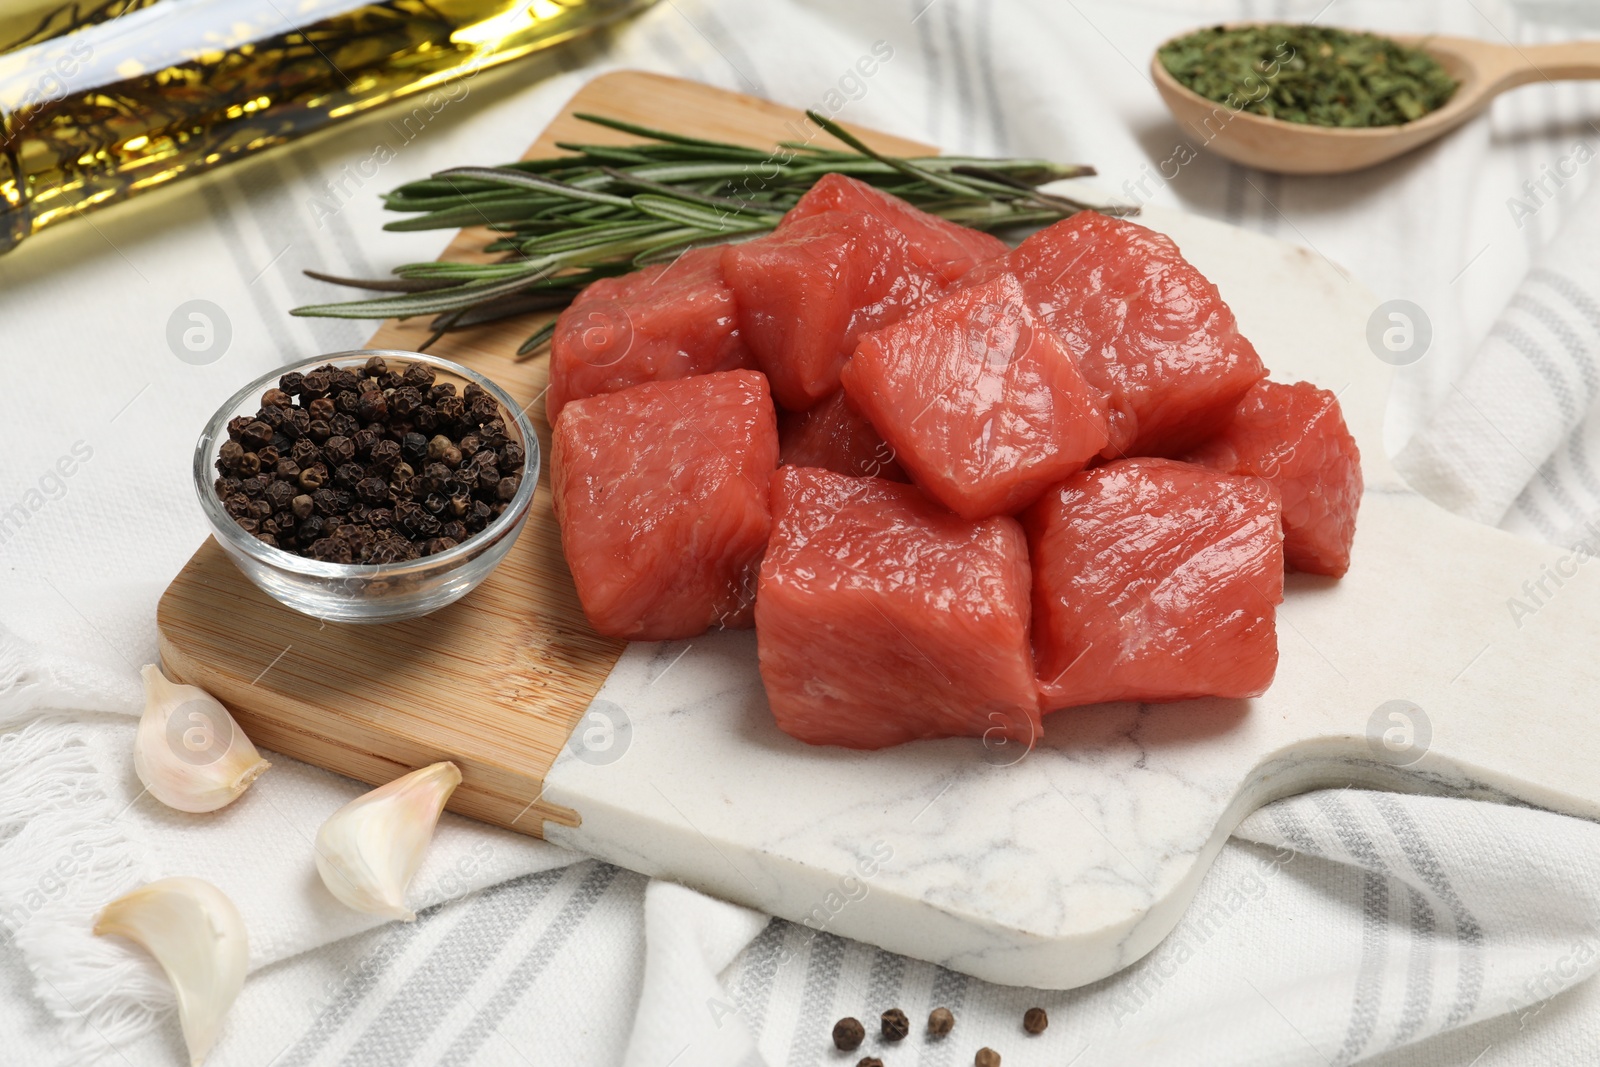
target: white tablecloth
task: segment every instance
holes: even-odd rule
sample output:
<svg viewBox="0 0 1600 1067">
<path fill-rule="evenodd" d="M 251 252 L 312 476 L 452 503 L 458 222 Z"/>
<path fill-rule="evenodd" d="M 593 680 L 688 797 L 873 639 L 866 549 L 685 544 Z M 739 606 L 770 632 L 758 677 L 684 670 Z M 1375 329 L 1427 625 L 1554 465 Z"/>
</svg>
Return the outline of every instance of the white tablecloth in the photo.
<svg viewBox="0 0 1600 1067">
<path fill-rule="evenodd" d="M 1203 154 L 1168 182 L 1149 178 L 1182 140 L 1143 73 L 1158 41 L 1193 25 L 1240 17 L 1280 17 L 1530 42 L 1570 35 L 1502 2 L 1090 2 L 665 0 L 637 22 L 574 48 L 483 76 L 405 144 L 381 113 L 35 238 L 0 262 L 0 516 L 20 503 L 0 541 L 0 749 L 0 1064 L 181 1062 L 169 995 L 148 961 L 112 942 L 85 943 L 98 885 L 182 872 L 210 877 L 238 897 L 252 923 L 254 969 L 211 1064 L 840 1064 L 827 1038 L 834 1018 L 905 1007 L 918 1034 L 900 1046 L 866 1045 L 889 1064 L 964 1064 L 985 1043 L 1014 1064 L 1160 1062 L 1503 1064 L 1593 1062 L 1600 1047 L 1600 992 L 1587 977 L 1600 963 L 1600 829 L 1546 813 L 1460 801 L 1335 792 L 1281 802 L 1248 820 L 1217 861 L 1183 925 L 1149 958 L 1096 986 L 1066 994 L 1003 989 L 744 910 L 451 818 L 417 883 L 422 903 L 447 899 L 412 925 L 373 926 L 318 895 L 305 838 L 357 786 L 284 758 L 237 806 L 199 827 L 140 799 L 128 765 L 135 666 L 155 659 L 155 598 L 205 535 L 187 473 L 198 425 L 240 383 L 292 358 L 360 346 L 367 324 L 288 318 L 285 308 L 328 297 L 301 269 L 367 276 L 438 253 L 445 233 L 385 234 L 375 193 L 443 166 L 514 159 L 581 82 L 607 68 L 638 67 L 691 77 L 806 107 L 838 88 L 854 96 L 838 116 L 965 151 L 1095 162 L 1105 183 L 1307 245 L 1350 270 L 1381 297 L 1412 300 L 1431 321 L 1431 350 L 1398 376 L 1387 443 L 1441 499 L 1462 488 L 1452 457 L 1503 482 L 1479 515 L 1531 536 L 1571 540 L 1600 505 L 1585 417 L 1594 401 L 1592 349 L 1563 351 L 1561 325 L 1506 305 L 1544 247 L 1571 222 L 1593 175 L 1600 93 L 1574 85 L 1523 88 L 1443 143 L 1373 171 L 1330 180 L 1293 179 L 1242 170 Z M 1524 469 L 1486 434 L 1462 431 L 1459 396 L 1549 407 L 1562 432 Z M 221 307 L 233 336 L 222 358 L 201 367 L 177 359 L 166 340 L 174 309 L 194 299 Z M 1553 330 L 1548 374 L 1509 370 L 1507 313 Z M 924 1043 L 919 1019 L 941 1003 L 958 1014 L 950 1039 Z M 849 81 L 846 72 L 880 40 L 894 53 L 869 80 Z M 1030 1039 L 1017 1020 L 1034 1003 L 1051 1009 L 1051 1029 Z M 355 171 L 383 143 L 396 150 L 374 178 Z M 82 839 L 94 858 L 52 875 Z"/>
</svg>

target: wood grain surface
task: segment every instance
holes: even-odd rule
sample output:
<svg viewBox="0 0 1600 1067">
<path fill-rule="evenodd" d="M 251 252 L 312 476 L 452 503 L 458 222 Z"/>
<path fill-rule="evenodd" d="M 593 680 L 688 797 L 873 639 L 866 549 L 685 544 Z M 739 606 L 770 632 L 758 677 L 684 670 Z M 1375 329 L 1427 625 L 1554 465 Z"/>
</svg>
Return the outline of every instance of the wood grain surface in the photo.
<svg viewBox="0 0 1600 1067">
<path fill-rule="evenodd" d="M 582 814 L 542 801 L 545 774 L 622 652 L 623 644 L 594 633 L 583 617 L 560 547 L 545 461 L 529 519 L 518 542 L 492 576 L 460 602 L 424 618 L 375 626 L 326 623 L 291 611 L 254 587 L 209 539 L 184 567 L 161 598 L 157 619 L 163 663 L 171 677 L 205 688 L 224 702 L 256 744 L 375 785 L 437 760 L 453 759 L 464 773 L 450 810 L 541 837 L 545 820 L 576 827 Z M 578 121 L 574 113 L 591 112 L 694 135 L 765 147 L 818 134 L 798 110 L 683 80 L 638 72 L 616 72 L 588 82 L 530 148 L 527 156 L 553 154 L 557 142 L 626 143 L 636 138 Z M 550 440 L 541 399 L 547 384 L 547 357 L 516 361 L 516 346 L 543 320 L 529 316 L 449 335 L 429 350 L 482 372 L 526 404 L 547 461 Z M 368 347 L 413 350 L 428 334 L 426 319 L 383 323 Z M 482 260 L 488 230 L 470 228 L 459 233 L 440 258 L 459 261 Z M 913 142 L 866 132 L 868 143 L 900 154 L 929 151 Z M 463 158 L 461 165 L 502 162 Z"/>
</svg>

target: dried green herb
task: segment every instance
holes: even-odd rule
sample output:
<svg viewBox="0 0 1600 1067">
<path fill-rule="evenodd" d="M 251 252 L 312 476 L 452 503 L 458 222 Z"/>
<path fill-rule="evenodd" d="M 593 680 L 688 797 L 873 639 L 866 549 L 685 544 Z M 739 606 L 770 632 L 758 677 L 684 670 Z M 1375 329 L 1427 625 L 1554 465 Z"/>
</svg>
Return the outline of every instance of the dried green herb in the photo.
<svg viewBox="0 0 1600 1067">
<path fill-rule="evenodd" d="M 1168 42 L 1157 53 L 1162 64 L 1175 79 L 1198 94 L 1235 109 L 1287 121 L 1334 127 L 1370 127 L 1396 125 L 1412 121 L 1446 104 L 1458 86 L 1438 62 L 1422 50 L 1405 47 L 1383 36 L 1305 25 L 1252 25 L 1208 28 Z"/>
</svg>

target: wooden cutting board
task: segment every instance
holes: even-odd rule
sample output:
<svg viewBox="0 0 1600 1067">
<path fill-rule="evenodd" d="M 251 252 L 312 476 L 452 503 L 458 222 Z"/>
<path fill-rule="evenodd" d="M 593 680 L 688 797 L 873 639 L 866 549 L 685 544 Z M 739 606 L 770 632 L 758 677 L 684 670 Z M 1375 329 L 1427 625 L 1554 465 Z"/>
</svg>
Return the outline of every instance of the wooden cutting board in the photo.
<svg viewBox="0 0 1600 1067">
<path fill-rule="evenodd" d="M 1258 700 L 1106 705 L 1050 715 L 1042 742 L 1019 760 L 970 738 L 922 742 L 870 753 L 806 746 L 777 731 L 765 706 L 751 633 L 714 633 L 693 641 L 620 647 L 589 632 L 563 565 L 544 483 L 525 533 L 501 568 L 463 602 L 425 619 L 379 627 L 326 626 L 283 609 L 250 586 L 208 542 L 163 597 L 158 619 L 167 669 L 218 694 L 259 744 L 374 783 L 440 758 L 458 761 L 465 775 L 451 808 L 829 931 L 999 982 L 1064 989 L 1094 981 L 1145 955 L 1174 927 L 1214 855 L 1243 815 L 1280 796 L 1328 785 L 1360 785 L 1518 800 L 1585 817 L 1600 818 L 1600 732 L 1590 727 L 1600 695 L 1600 567 L 1589 556 L 1529 543 L 1448 515 L 1408 488 L 1387 464 L 1380 435 L 1390 371 L 1371 340 L 1391 324 L 1376 297 L 1312 251 L 1180 213 L 1151 210 L 1139 221 L 1168 233 L 1227 298 L 1276 379 L 1305 379 L 1337 392 L 1362 451 L 1366 487 L 1350 573 L 1342 581 L 1292 574 L 1279 615 L 1280 667 L 1272 688 Z M 623 72 L 590 83 L 538 143 L 605 136 L 569 118 L 583 109 L 764 147 L 801 131 L 799 113 L 755 99 L 655 76 Z M 544 360 L 518 364 L 510 357 L 529 322 L 449 338 L 435 350 L 479 369 L 531 403 L 545 386 Z M 374 346 L 414 348 L 423 327 L 385 325 Z M 464 234 L 446 255 L 465 257 L 478 236 Z M 532 406 L 542 445 L 549 442 L 539 403 Z M 917 146 L 877 137 L 895 151 Z"/>
</svg>

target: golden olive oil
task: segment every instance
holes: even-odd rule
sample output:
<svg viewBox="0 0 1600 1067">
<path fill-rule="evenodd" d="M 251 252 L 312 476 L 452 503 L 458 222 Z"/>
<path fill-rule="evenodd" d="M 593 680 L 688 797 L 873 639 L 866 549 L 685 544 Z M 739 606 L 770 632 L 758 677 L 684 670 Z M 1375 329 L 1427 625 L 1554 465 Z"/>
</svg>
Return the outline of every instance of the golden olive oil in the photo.
<svg viewBox="0 0 1600 1067">
<path fill-rule="evenodd" d="M 8 251 L 32 233 L 74 216 L 305 134 L 340 119 L 407 96 L 438 90 L 457 100 L 463 84 L 484 68 L 568 40 L 648 5 L 649 0 L 279 0 L 21 0 L 0 12 L 0 252 Z"/>
</svg>

